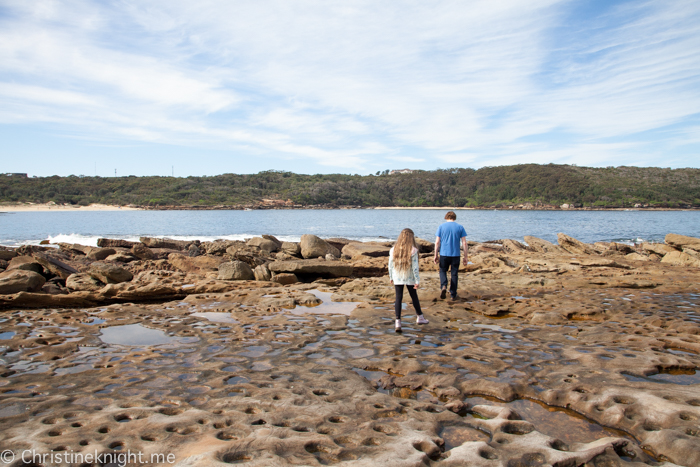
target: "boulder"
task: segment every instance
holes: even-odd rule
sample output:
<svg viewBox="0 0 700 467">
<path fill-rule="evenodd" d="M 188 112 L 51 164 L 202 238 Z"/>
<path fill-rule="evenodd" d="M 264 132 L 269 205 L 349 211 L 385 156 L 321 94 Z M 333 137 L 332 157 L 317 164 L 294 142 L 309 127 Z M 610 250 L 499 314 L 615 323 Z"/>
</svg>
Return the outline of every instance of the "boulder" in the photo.
<svg viewBox="0 0 700 467">
<path fill-rule="evenodd" d="M 673 251 L 666 254 L 661 260 L 662 263 L 666 263 L 674 265 L 690 267 L 695 267 L 700 268 L 700 260 L 684 252 L 677 251 Z"/>
<path fill-rule="evenodd" d="M 9 265 L 8 261 L 0 259 L 0 270 L 5 270 L 8 266 Z"/>
<path fill-rule="evenodd" d="M 133 242 L 125 240 L 119 239 L 115 239 L 99 238 L 97 241 L 97 246 L 101 248 L 132 248 L 133 246 L 138 244 L 138 242 Z"/>
<path fill-rule="evenodd" d="M 80 291 L 96 291 L 102 288 L 104 284 L 87 273 L 77 273 L 69 276 L 66 280 L 66 287 L 71 290 Z"/>
<path fill-rule="evenodd" d="M 524 239 L 530 248 L 536 252 L 543 253 L 562 253 L 563 251 L 560 247 L 550 242 L 540 238 L 532 236 L 525 236 Z"/>
<path fill-rule="evenodd" d="M 344 238 L 339 238 L 335 237 L 337 238 L 329 238 L 325 239 L 326 242 L 340 251 L 344 248 L 344 246 L 354 241 Z"/>
<path fill-rule="evenodd" d="M 140 237 L 139 241 L 149 248 L 165 248 L 175 250 L 186 250 L 190 244 L 198 242 L 186 241 L 182 241 L 165 238 Z"/>
<path fill-rule="evenodd" d="M 44 271 L 43 266 L 39 263 L 31 256 L 18 256 L 13 258 L 8 262 L 7 271 L 18 270 L 32 271 L 41 275 Z"/>
<path fill-rule="evenodd" d="M 187 255 L 190 257 L 196 257 L 202 255 L 203 253 L 202 251 L 197 244 L 191 243 L 188 247 L 186 251 L 187 251 Z"/>
<path fill-rule="evenodd" d="M 86 255 L 90 250 L 94 248 L 94 247 L 78 244 L 58 243 L 60 250 L 73 255 Z"/>
<path fill-rule="evenodd" d="M 299 281 L 296 275 L 292 273 L 280 273 L 273 276 L 272 281 L 283 285 L 293 284 L 299 282 Z"/>
<path fill-rule="evenodd" d="M 533 250 L 532 248 L 519 242 L 515 240 L 509 239 L 500 240 L 504 250 L 509 253 L 514 254 L 532 252 Z"/>
<path fill-rule="evenodd" d="M 322 239 L 314 235 L 306 234 L 301 236 L 300 246 L 302 257 L 306 259 L 311 258 L 325 257 L 329 253 L 336 257 L 340 257 L 340 251 Z"/>
<path fill-rule="evenodd" d="M 228 248 L 237 244 L 244 244 L 240 241 L 224 240 L 219 239 L 212 242 L 206 242 L 202 244 L 207 255 L 214 255 L 221 256 L 226 252 Z"/>
<path fill-rule="evenodd" d="M 34 253 L 33 256 L 35 260 L 43 266 L 44 270 L 48 271 L 55 276 L 57 276 L 64 280 L 68 278 L 72 274 L 79 272 L 77 269 L 52 257 L 42 253 Z"/>
<path fill-rule="evenodd" d="M 12 250 L 8 250 L 0 249 L 0 260 L 3 260 L 8 261 L 17 256 L 17 255 L 16 251 Z"/>
<path fill-rule="evenodd" d="M 253 270 L 254 276 L 256 281 L 270 281 L 271 279 L 271 273 L 267 265 L 259 265 Z"/>
<path fill-rule="evenodd" d="M 665 242 L 670 245 L 681 248 L 689 248 L 697 250 L 700 250 L 700 238 L 692 237 L 670 233 L 665 236 Z"/>
<path fill-rule="evenodd" d="M 46 280 L 43 276 L 33 271 L 21 270 L 13 270 L 0 273 L 0 294 L 14 294 L 20 292 L 35 292 L 41 290 L 42 286 L 45 284 Z"/>
<path fill-rule="evenodd" d="M 689 248 L 685 248 L 684 247 L 683 252 L 695 258 L 700 259 L 700 251 L 697 251 Z"/>
<path fill-rule="evenodd" d="M 155 258 L 155 255 L 152 250 L 148 247 L 141 243 L 138 243 L 131 247 L 131 253 L 136 257 L 142 260 L 150 260 Z"/>
<path fill-rule="evenodd" d="M 269 270 L 275 273 L 293 273 L 297 275 L 309 275 L 331 277 L 347 277 L 353 274 L 353 266 L 340 261 L 329 261 L 313 259 L 304 259 L 306 260 L 286 261 L 276 261 L 268 264 Z"/>
<path fill-rule="evenodd" d="M 218 271 L 219 265 L 225 261 L 222 257 L 206 255 L 195 257 L 190 257 L 180 253 L 171 253 L 168 257 L 168 262 L 171 264 L 177 269 L 184 272 L 191 272 L 196 273 L 204 271 Z"/>
<path fill-rule="evenodd" d="M 48 294 L 57 295 L 68 294 L 69 292 L 64 285 L 64 281 L 57 277 L 55 277 L 44 284 L 41 289 L 42 292 Z"/>
<path fill-rule="evenodd" d="M 427 240 L 417 237 L 415 237 L 415 241 L 418 246 L 419 252 L 422 253 L 430 253 L 434 252 L 434 243 L 431 242 Z"/>
<path fill-rule="evenodd" d="M 663 256 L 668 253 L 675 251 L 679 251 L 673 247 L 666 244 L 656 243 L 642 243 L 641 249 L 647 252 L 654 253 Z"/>
<path fill-rule="evenodd" d="M 262 235 L 262 238 L 269 240 L 273 242 L 277 245 L 278 249 L 281 248 L 282 244 L 282 242 L 272 235 Z"/>
<path fill-rule="evenodd" d="M 96 248 L 92 247 L 94 248 L 90 248 L 86 254 L 88 258 L 94 261 L 100 261 L 104 260 L 108 257 L 115 254 L 117 251 L 113 248 Z"/>
<path fill-rule="evenodd" d="M 589 245 L 569 236 L 562 233 L 558 233 L 558 244 L 567 251 L 572 254 L 581 255 L 595 255 L 599 253 Z"/>
<path fill-rule="evenodd" d="M 117 252 L 109 256 L 104 261 L 117 262 L 126 263 L 138 260 L 138 258 L 129 253 Z"/>
<path fill-rule="evenodd" d="M 278 251 L 281 245 L 271 240 L 261 237 L 253 237 L 246 242 L 247 245 L 257 247 L 269 253 L 273 252 Z"/>
<path fill-rule="evenodd" d="M 282 252 L 292 256 L 301 256 L 301 250 L 299 244 L 295 242 L 282 242 L 281 248 L 280 249 Z"/>
<path fill-rule="evenodd" d="M 651 258 L 647 256 L 635 252 L 625 255 L 625 259 L 636 261 L 651 261 Z"/>
<path fill-rule="evenodd" d="M 360 256 L 377 257 L 384 257 L 389 256 L 390 247 L 378 243 L 372 242 L 363 243 L 361 242 L 353 242 L 346 245 L 342 250 L 342 254 L 351 258 L 355 258 Z"/>
<path fill-rule="evenodd" d="M 131 281 L 133 277 L 132 273 L 117 265 L 101 262 L 93 262 L 89 268 L 89 274 L 95 279 L 106 284 L 113 284 Z"/>
<path fill-rule="evenodd" d="M 594 245 L 595 249 L 602 251 L 606 251 L 612 254 L 616 253 L 623 254 L 628 254 L 636 252 L 631 246 L 626 244 L 614 242 L 595 242 Z"/>
<path fill-rule="evenodd" d="M 218 277 L 219 280 L 255 280 L 255 275 L 249 265 L 241 261 L 222 262 L 218 267 L 219 272 Z"/>
</svg>

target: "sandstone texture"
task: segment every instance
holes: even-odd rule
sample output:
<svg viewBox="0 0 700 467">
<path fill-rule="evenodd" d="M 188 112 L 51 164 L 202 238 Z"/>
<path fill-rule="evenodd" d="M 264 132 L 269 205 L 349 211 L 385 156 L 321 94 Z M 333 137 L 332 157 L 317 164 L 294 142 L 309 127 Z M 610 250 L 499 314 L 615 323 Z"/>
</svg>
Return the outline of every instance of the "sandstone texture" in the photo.
<svg viewBox="0 0 700 467">
<path fill-rule="evenodd" d="M 126 263 L 106 259 L 94 261 L 78 246 L 17 248 L 13 257 L 27 257 L 15 264 L 40 264 L 41 273 L 19 269 L 0 272 L 0 445 L 17 453 L 30 448 L 42 453 L 171 453 L 175 462 L 152 465 L 206 466 L 217 465 L 487 466 L 491 467 L 552 466 L 700 466 L 700 269 L 687 261 L 663 261 L 659 258 L 692 258 L 692 241 L 669 237 L 665 248 L 608 243 L 586 244 L 562 235 L 558 246 L 535 237 L 470 244 L 470 266 L 461 269 L 458 301 L 441 300 L 437 269 L 428 250 L 421 254 L 421 304 L 430 324 L 418 327 L 408 296 L 402 335 L 393 331 L 394 290 L 386 275 L 387 257 L 358 254 L 352 259 L 331 261 L 293 258 L 295 242 L 279 242 L 278 252 L 260 247 L 277 239 L 264 237 L 255 245 L 230 241 L 178 244 L 103 244 L 135 259 Z M 22 289 L 2 289 L 5 279 L 25 282 Z M 247 280 L 231 280 L 242 270 Z"/>
<path fill-rule="evenodd" d="M 346 256 L 354 259 L 360 256 L 377 257 L 388 257 L 391 247 L 384 244 L 372 242 L 363 243 L 361 242 L 352 242 L 344 246 L 341 253 Z"/>
<path fill-rule="evenodd" d="M 324 240 L 314 235 L 306 234 L 301 236 L 300 243 L 300 248 L 302 256 L 304 259 L 323 257 L 325 258 L 328 253 L 336 257 L 340 257 L 340 251 L 336 248 L 328 243 Z"/>
<path fill-rule="evenodd" d="M 256 277 L 249 265 L 241 261 L 232 261 L 219 264 L 218 269 L 218 280 L 252 280 Z"/>
</svg>

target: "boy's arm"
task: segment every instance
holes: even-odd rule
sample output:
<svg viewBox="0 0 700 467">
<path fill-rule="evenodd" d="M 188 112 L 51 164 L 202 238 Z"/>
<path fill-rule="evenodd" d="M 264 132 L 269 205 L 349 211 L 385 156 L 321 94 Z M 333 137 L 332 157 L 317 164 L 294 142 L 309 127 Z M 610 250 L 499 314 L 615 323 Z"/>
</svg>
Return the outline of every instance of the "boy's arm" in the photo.
<svg viewBox="0 0 700 467">
<path fill-rule="evenodd" d="M 468 246 L 467 242 L 466 237 L 462 237 L 461 239 L 462 243 L 462 248 L 464 252 L 463 263 L 466 266 L 468 263 Z"/>
<path fill-rule="evenodd" d="M 440 237 L 436 237 L 434 252 L 434 261 L 436 265 L 439 261 L 439 257 L 440 243 Z"/>
</svg>

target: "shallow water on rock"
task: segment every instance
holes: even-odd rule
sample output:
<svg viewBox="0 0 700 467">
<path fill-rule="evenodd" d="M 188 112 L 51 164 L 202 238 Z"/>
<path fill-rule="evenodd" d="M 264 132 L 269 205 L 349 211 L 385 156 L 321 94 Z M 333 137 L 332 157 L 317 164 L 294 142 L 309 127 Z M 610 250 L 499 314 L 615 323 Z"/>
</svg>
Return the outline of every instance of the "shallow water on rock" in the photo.
<svg viewBox="0 0 700 467">
<path fill-rule="evenodd" d="M 122 345 L 147 345 L 145 346 L 156 345 L 169 344 L 178 342 L 178 338 L 166 335 L 163 331 L 147 328 L 139 324 L 115 326 L 102 329 L 99 337 L 104 343 Z"/>
<path fill-rule="evenodd" d="M 321 305 L 311 306 L 298 306 L 289 311 L 294 315 L 315 314 L 337 314 L 349 316 L 360 302 L 333 302 L 331 298 L 333 293 L 327 292 L 323 292 L 316 289 L 306 291 L 311 294 L 312 294 L 322 301 Z"/>
<path fill-rule="evenodd" d="M 572 325 L 533 325 L 515 315 L 497 322 L 501 326 L 474 323 L 474 316 L 456 306 L 425 305 L 429 326 L 410 326 L 415 315 L 407 315 L 404 335 L 393 333 L 393 312 L 388 299 L 359 308 L 352 318 L 347 317 L 351 311 L 314 314 L 312 310 L 337 305 L 355 308 L 355 303 L 330 301 L 331 293 L 312 291 L 324 304 L 290 310 L 261 306 L 241 294 L 228 300 L 218 294 L 162 305 L 118 305 L 94 310 L 45 310 L 8 313 L 0 330 L 14 335 L 2 342 L 0 357 L 5 368 L 0 383 L 0 416 L 6 412 L 36 428 L 36 442 L 53 449 L 56 439 L 47 433 L 62 431 L 62 445 L 73 447 L 83 439 L 96 443 L 128 442 L 129 446 L 144 447 L 144 436 L 168 443 L 207 443 L 210 436 L 244 448 L 241 440 L 262 427 L 286 437 L 313 436 L 358 457 L 380 452 L 407 423 L 420 424 L 434 437 L 443 437 L 447 451 L 469 441 L 487 441 L 490 436 L 467 425 L 477 419 L 447 413 L 447 404 L 461 399 L 473 383 L 498 394 L 502 387 L 519 393 L 518 397 L 538 398 L 541 391 L 558 391 L 566 401 L 601 398 L 600 411 L 613 410 L 621 404 L 644 415 L 646 410 L 622 392 L 603 397 L 598 391 L 650 386 L 629 383 L 618 368 L 664 358 L 677 367 L 679 359 L 687 367 L 700 358 L 684 346 L 694 344 L 677 339 L 663 345 L 678 346 L 678 356 L 660 344 L 648 345 L 647 335 L 657 331 L 651 324 L 620 320 Z M 470 397 L 466 402 L 509 406 L 542 432 L 570 444 L 623 435 L 564 409 L 543 406 L 526 399 L 507 403 Z M 680 423 L 692 423 L 691 415 L 700 402 L 691 397 L 679 397 Z M 662 296 L 653 304 L 680 316 L 687 317 L 687 310 L 675 308 L 678 301 Z M 91 427 L 71 431 L 67 415 L 80 411 Z M 698 374 L 669 372 L 645 378 L 647 384 L 656 378 L 697 379 Z M 688 388 L 667 384 L 653 386 L 660 395 Z M 17 410 L 18 397 L 32 407 L 32 418 Z M 459 419 L 441 426 L 436 414 Z M 664 328 L 653 339 L 674 339 Z M 289 296 L 302 297 L 310 291 L 291 289 Z M 91 321 L 98 310 L 101 328 Z M 578 338 L 573 345 L 567 341 L 571 334 Z M 649 322 L 662 312 L 654 309 Z M 314 457 L 302 461 L 314 465 Z M 245 453 L 255 459 L 254 449 Z M 348 410 L 348 397 L 355 404 Z"/>
<path fill-rule="evenodd" d="M 222 323 L 237 324 L 240 322 L 233 318 L 230 313 L 218 312 L 197 312 L 189 314 L 192 316 L 204 318 L 211 322 Z"/>
</svg>

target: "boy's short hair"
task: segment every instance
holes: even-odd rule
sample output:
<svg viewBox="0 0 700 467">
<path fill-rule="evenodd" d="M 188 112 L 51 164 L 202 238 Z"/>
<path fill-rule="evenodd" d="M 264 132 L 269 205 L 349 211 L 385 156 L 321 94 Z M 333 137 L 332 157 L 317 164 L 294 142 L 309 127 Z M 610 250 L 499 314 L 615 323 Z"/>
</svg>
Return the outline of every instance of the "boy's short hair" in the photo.
<svg viewBox="0 0 700 467">
<path fill-rule="evenodd" d="M 457 217 L 454 211 L 448 211 L 444 218 L 447 220 L 456 220 Z"/>
</svg>

